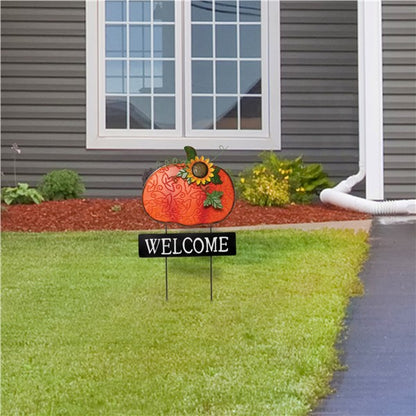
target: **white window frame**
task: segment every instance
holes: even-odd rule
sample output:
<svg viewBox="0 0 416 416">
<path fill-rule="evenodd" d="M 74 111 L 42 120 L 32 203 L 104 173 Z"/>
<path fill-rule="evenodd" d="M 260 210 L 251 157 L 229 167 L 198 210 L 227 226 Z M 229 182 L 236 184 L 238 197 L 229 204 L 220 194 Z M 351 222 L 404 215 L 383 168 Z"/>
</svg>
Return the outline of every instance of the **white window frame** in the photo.
<svg viewBox="0 0 416 416">
<path fill-rule="evenodd" d="M 183 51 L 190 51 L 184 45 L 191 37 L 182 33 L 186 19 L 190 19 L 189 4 L 182 5 L 183 1 L 191 3 L 187 0 L 176 0 L 175 48 L 176 60 L 176 72 L 175 87 L 177 92 L 181 92 L 185 87 L 185 93 L 176 94 L 176 130 L 129 130 L 105 129 L 105 24 L 105 8 L 104 0 L 86 0 L 86 7 L 86 108 L 86 141 L 87 149 L 182 149 L 186 144 L 201 149 L 215 149 L 222 146 L 232 150 L 279 150 L 281 145 L 280 112 L 280 28 L 279 0 L 262 0 L 262 14 L 267 9 L 267 41 L 263 36 L 262 55 L 268 56 L 268 65 L 263 65 L 262 79 L 269 82 L 262 82 L 263 109 L 262 114 L 265 120 L 263 131 L 241 130 L 206 132 L 199 130 L 192 130 L 190 124 L 190 115 L 186 117 L 185 108 L 190 108 L 190 91 L 185 82 L 185 78 L 190 76 L 191 66 L 189 56 L 182 57 Z"/>
</svg>

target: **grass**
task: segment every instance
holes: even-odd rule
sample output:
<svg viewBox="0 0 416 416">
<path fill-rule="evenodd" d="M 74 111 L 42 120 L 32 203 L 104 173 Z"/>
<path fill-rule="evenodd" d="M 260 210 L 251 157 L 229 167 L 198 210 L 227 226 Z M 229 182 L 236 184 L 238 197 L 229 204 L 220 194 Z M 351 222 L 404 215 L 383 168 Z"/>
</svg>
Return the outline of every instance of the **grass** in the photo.
<svg viewBox="0 0 416 416">
<path fill-rule="evenodd" d="M 283 230 L 271 231 L 241 232 L 237 234 L 237 257 L 214 257 L 214 302 L 209 302 L 209 258 L 169 259 L 170 300 L 164 301 L 164 260 L 137 258 L 137 234 L 128 232 L 102 232 L 41 234 L 3 233 L 2 324 L 3 373 L 2 380 L 2 412 L 7 415 L 306 415 L 321 396 L 328 393 L 331 375 L 338 365 L 336 344 L 350 296 L 361 293 L 362 287 L 357 276 L 367 251 L 366 234 L 332 230 L 309 232 Z"/>
</svg>

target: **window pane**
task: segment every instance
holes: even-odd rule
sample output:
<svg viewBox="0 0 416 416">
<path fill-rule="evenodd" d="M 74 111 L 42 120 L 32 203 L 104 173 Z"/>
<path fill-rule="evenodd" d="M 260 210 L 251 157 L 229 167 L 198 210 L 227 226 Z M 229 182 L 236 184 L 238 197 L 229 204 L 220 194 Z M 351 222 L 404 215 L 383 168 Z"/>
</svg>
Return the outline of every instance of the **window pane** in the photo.
<svg viewBox="0 0 416 416">
<path fill-rule="evenodd" d="M 135 129 L 151 129 L 151 97 L 130 97 L 130 128 Z"/>
<path fill-rule="evenodd" d="M 261 18 L 261 1 L 240 1 L 240 7 L 239 11 L 240 15 L 240 21 L 260 22 Z"/>
<path fill-rule="evenodd" d="M 262 128 L 261 111 L 261 97 L 245 97 L 241 99 L 241 129 L 255 129 L 259 130 Z"/>
<path fill-rule="evenodd" d="M 192 102 L 192 129 L 213 129 L 213 99 L 210 97 L 193 97 Z"/>
<path fill-rule="evenodd" d="M 261 94 L 261 61 L 240 61 L 240 94 Z"/>
<path fill-rule="evenodd" d="M 185 118 L 192 117 L 192 129 L 203 130 L 259 130 L 263 129 L 262 112 L 262 58 L 261 0 L 219 0 L 191 1 L 191 67 L 192 71 L 191 88 L 192 99 L 191 114 L 185 114 Z M 110 129 L 155 129 L 176 130 L 176 99 L 174 95 L 183 91 L 176 91 L 175 0 L 105 0 L 106 25 L 105 29 L 106 67 L 105 77 L 106 87 L 106 127 Z"/>
<path fill-rule="evenodd" d="M 126 61 L 113 60 L 115 61 L 106 61 L 106 93 L 126 93 L 126 76 L 127 78 L 126 69 Z"/>
<path fill-rule="evenodd" d="M 261 29 L 260 25 L 240 25 L 240 56 L 243 58 L 261 58 Z"/>
<path fill-rule="evenodd" d="M 174 12 L 174 5 L 175 5 L 174 1 L 164 0 L 166 1 L 155 1 L 154 4 L 154 21 L 171 22 L 175 21 L 174 20 L 175 13 Z"/>
<path fill-rule="evenodd" d="M 238 109 L 237 97 L 218 97 L 216 101 L 216 129 L 238 129 L 238 122 L 237 107 Z"/>
<path fill-rule="evenodd" d="M 154 94 L 167 93 L 175 94 L 175 65 L 174 61 L 154 61 Z"/>
<path fill-rule="evenodd" d="M 154 129 L 175 129 L 175 97 L 154 97 Z"/>
<path fill-rule="evenodd" d="M 192 93 L 213 93 L 213 65 L 212 61 L 192 61 Z"/>
<path fill-rule="evenodd" d="M 192 25 L 192 57 L 213 57 L 212 40 L 212 25 Z"/>
<path fill-rule="evenodd" d="M 151 17 L 150 12 L 151 7 L 150 5 L 150 1 L 140 1 L 130 0 L 129 3 L 129 15 L 130 21 L 145 22 L 149 22 Z"/>
<path fill-rule="evenodd" d="M 154 57 L 175 57 L 175 40 L 174 25 L 154 25 Z"/>
<path fill-rule="evenodd" d="M 134 94 L 141 93 L 151 93 L 151 60 L 145 60 L 143 61 L 130 61 L 130 79 L 129 92 Z"/>
<path fill-rule="evenodd" d="M 106 97 L 106 129 L 127 129 L 127 97 Z"/>
<path fill-rule="evenodd" d="M 215 17 L 216 21 L 228 21 L 226 22 L 236 21 L 237 15 L 236 5 L 236 1 L 228 1 L 218 0 L 216 1 L 215 2 Z"/>
<path fill-rule="evenodd" d="M 191 18 L 192 22 L 199 21 L 212 21 L 212 1 L 192 1 L 191 6 Z"/>
<path fill-rule="evenodd" d="M 216 61 L 216 93 L 237 93 L 237 61 Z"/>
<path fill-rule="evenodd" d="M 125 21 L 126 19 L 126 4 L 125 0 L 117 1 L 111 1 L 107 0 L 105 6 L 106 21 Z"/>
<path fill-rule="evenodd" d="M 126 57 L 126 25 L 106 25 L 106 57 Z"/>
<path fill-rule="evenodd" d="M 223 57 L 228 58 L 237 56 L 237 36 L 236 25 L 217 25 L 215 29 L 216 29 L 216 57 Z"/>
<path fill-rule="evenodd" d="M 150 39 L 151 39 L 150 32 L 150 25 L 135 25 L 130 27 L 130 57 L 150 57 L 151 55 L 150 50 L 151 46 Z"/>
</svg>

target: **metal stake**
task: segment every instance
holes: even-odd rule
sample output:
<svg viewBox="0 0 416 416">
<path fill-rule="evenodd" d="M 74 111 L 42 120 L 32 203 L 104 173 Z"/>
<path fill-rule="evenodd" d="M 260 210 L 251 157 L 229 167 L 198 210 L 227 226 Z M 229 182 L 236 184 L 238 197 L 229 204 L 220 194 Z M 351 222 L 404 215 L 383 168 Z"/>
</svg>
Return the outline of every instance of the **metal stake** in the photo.
<svg viewBox="0 0 416 416">
<path fill-rule="evenodd" d="M 168 300 L 168 259 L 169 258 L 165 257 L 165 296 L 167 302 Z M 167 225 L 165 225 L 165 234 L 167 234 Z"/>
<path fill-rule="evenodd" d="M 210 300 L 213 301 L 213 257 L 211 254 L 210 259 Z M 210 227 L 210 233 L 212 233 L 212 227 Z"/>
<path fill-rule="evenodd" d="M 12 147 L 11 145 L 11 150 L 13 150 L 13 156 L 14 154 L 13 162 L 13 166 L 14 178 L 15 186 L 17 186 L 17 177 L 16 168 L 17 154 L 21 154 L 21 150 L 18 145 L 17 143 L 13 143 Z"/>
<path fill-rule="evenodd" d="M 13 165 L 14 173 L 14 179 L 15 185 L 17 188 L 17 182 L 16 167 L 16 153 L 14 153 L 14 161 Z"/>
</svg>

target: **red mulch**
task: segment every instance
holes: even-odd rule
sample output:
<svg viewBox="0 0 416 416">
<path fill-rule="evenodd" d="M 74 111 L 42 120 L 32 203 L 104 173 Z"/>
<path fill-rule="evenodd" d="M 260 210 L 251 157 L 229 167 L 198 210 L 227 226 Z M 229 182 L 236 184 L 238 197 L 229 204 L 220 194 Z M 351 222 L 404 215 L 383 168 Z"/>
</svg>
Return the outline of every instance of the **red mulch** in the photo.
<svg viewBox="0 0 416 416">
<path fill-rule="evenodd" d="M 44 202 L 38 205 L 20 205 L 6 206 L 2 204 L 2 217 L 1 230 L 8 231 L 40 232 L 47 231 L 75 231 L 98 230 L 136 230 L 163 229 L 164 225 L 153 220 L 144 212 L 141 199 L 77 199 L 73 200 Z M 321 204 L 305 205 L 291 205 L 284 207 L 260 207 L 252 206 L 242 201 L 237 201 L 232 213 L 225 220 L 221 222 L 219 226 L 241 226 L 265 224 L 279 224 L 321 222 L 368 219 L 369 215 L 345 210 L 335 207 Z"/>
</svg>

